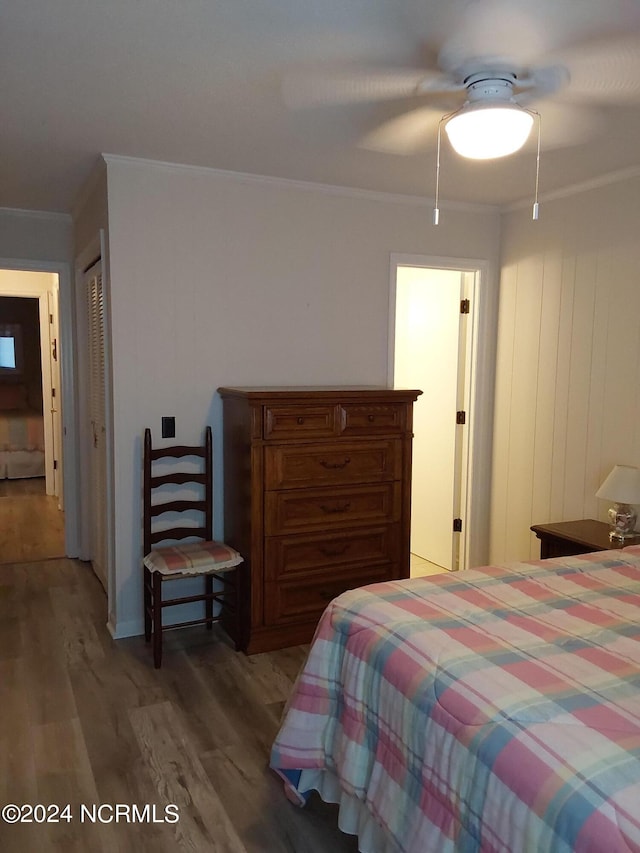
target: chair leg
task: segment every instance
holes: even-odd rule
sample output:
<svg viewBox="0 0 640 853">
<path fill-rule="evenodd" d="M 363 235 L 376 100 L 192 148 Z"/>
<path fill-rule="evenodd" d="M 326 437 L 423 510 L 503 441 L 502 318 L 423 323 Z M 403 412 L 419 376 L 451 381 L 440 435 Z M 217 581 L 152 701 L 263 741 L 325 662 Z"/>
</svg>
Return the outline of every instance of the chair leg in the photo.
<svg viewBox="0 0 640 853">
<path fill-rule="evenodd" d="M 235 621 L 235 635 L 236 639 L 235 646 L 236 652 L 246 647 L 245 641 L 241 635 L 243 623 L 242 618 L 240 598 L 240 581 L 239 574 L 237 571 L 236 576 L 236 584 L 234 590 L 235 598 L 234 603 L 235 611 L 234 615 Z"/>
<path fill-rule="evenodd" d="M 144 567 L 143 575 L 144 591 L 144 614 L 145 640 L 147 642 L 151 641 L 152 626 L 151 605 L 152 607 L 151 580 L 151 574 L 145 565 Z"/>
<path fill-rule="evenodd" d="M 213 625 L 213 601 L 210 597 L 205 600 L 205 616 L 207 620 L 206 625 L 207 630 L 211 630 Z M 208 595 L 212 595 L 213 591 L 213 577 L 210 575 L 205 575 L 205 593 Z"/>
<path fill-rule="evenodd" d="M 162 577 L 161 572 L 152 572 L 153 580 L 153 646 L 154 668 L 160 668 L 162 660 Z"/>
<path fill-rule="evenodd" d="M 233 603 L 234 608 L 232 612 L 233 628 L 235 635 L 235 651 L 246 650 L 246 641 L 242 634 L 243 626 L 246 622 L 243 618 L 243 603 L 242 589 L 243 577 L 239 568 L 235 569 L 235 584 L 232 591 Z"/>
</svg>

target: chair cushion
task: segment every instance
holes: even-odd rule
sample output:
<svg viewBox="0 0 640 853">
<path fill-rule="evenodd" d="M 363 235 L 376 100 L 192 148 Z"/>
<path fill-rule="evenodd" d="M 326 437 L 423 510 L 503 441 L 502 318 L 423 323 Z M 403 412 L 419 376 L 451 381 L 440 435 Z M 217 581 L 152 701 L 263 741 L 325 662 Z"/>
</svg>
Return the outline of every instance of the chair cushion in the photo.
<svg viewBox="0 0 640 853">
<path fill-rule="evenodd" d="M 243 562 L 243 557 L 234 549 L 221 542 L 215 541 L 202 541 L 172 546 L 165 546 L 152 550 L 144 559 L 144 565 L 152 572 L 157 571 L 163 574 L 169 575 L 181 573 L 186 574 L 203 574 L 215 571 L 223 571 L 231 569 Z"/>
</svg>

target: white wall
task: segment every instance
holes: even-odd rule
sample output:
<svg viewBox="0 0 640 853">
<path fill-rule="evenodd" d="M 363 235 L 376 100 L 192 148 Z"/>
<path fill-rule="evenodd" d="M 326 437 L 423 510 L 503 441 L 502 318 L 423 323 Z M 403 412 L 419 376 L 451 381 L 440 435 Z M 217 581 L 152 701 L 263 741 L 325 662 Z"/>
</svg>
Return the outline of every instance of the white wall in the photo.
<svg viewBox="0 0 640 853">
<path fill-rule="evenodd" d="M 216 534 L 222 535 L 220 404 L 215 389 L 224 384 L 386 384 L 388 348 L 389 268 L 391 252 L 487 259 L 496 267 L 500 224 L 496 213 L 442 209 L 440 226 L 432 226 L 430 207 L 407 200 L 364 193 L 333 192 L 290 183 L 254 179 L 217 172 L 107 157 L 109 206 L 110 292 L 113 370 L 117 600 L 116 636 L 140 631 L 142 613 L 140 564 L 141 554 L 141 435 L 147 425 L 159 441 L 161 415 L 175 415 L 178 441 L 199 442 L 204 424 L 213 424 L 216 462 Z"/>
<path fill-rule="evenodd" d="M 495 418 L 491 537 L 491 560 L 497 561 L 539 557 L 539 542 L 529 530 L 531 524 L 591 517 L 606 520 L 607 503 L 597 500 L 594 493 L 615 462 L 640 466 L 640 241 L 637 234 L 640 215 L 640 176 L 542 204 L 540 220 L 533 224 L 528 211 L 510 212 L 503 220 Z"/>
<path fill-rule="evenodd" d="M 43 272 L 4 269 L 0 269 L 0 294 L 33 297 L 37 297 L 55 289 L 57 285 L 57 276 L 51 273 Z"/>
<path fill-rule="evenodd" d="M 48 261 L 69 262 L 71 258 L 71 236 L 72 228 L 71 217 L 64 214 L 17 210 L 0 208 L 0 258 L 43 262 Z"/>
<path fill-rule="evenodd" d="M 88 255 L 82 260 L 88 263 L 95 259 L 95 248 L 99 241 L 98 237 L 100 230 L 108 231 L 108 210 L 107 173 L 105 161 L 100 158 L 75 203 L 73 214 L 73 235 L 75 258 L 77 259 L 87 251 Z"/>
</svg>

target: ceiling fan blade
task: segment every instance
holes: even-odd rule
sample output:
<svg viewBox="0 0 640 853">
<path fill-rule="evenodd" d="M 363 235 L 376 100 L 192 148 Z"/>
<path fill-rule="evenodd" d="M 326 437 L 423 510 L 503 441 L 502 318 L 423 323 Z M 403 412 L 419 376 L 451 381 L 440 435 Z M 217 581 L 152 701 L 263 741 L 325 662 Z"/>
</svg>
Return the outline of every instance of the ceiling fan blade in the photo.
<svg viewBox="0 0 640 853">
<path fill-rule="evenodd" d="M 459 8 L 461 4 L 457 3 L 451 11 L 457 10 L 455 17 L 450 23 L 450 35 L 444 39 L 437 62 L 445 71 L 452 72 L 469 65 L 470 61 L 479 60 L 484 64 L 514 62 L 524 66 L 540 54 L 546 46 L 543 29 L 538 15 L 524 4 L 508 0 L 475 0 L 475 2 L 466 2 L 463 9 Z"/>
<path fill-rule="evenodd" d="M 574 2 L 569 0 L 507 0 L 450 0 L 447 4 L 447 20 L 439 57 L 439 66 L 450 73 L 474 60 L 489 64 L 492 60 L 502 64 L 514 63 L 525 67 L 535 62 L 542 56 L 589 39 L 638 31 L 640 27 L 640 4 L 626 0 L 581 0 Z"/>
<path fill-rule="evenodd" d="M 286 105 L 292 108 L 322 105 L 340 105 L 378 102 L 413 96 L 422 92 L 448 92 L 457 88 L 449 78 L 439 72 L 422 69 L 371 70 L 327 74 L 315 73 L 300 73 L 286 77 L 283 84 L 283 95 Z"/>
<path fill-rule="evenodd" d="M 614 103 L 631 103 L 640 101 L 640 35 L 635 34 L 612 40 L 591 42 L 576 48 L 563 52 L 560 58 L 568 69 L 570 81 L 562 95 L 568 100 L 581 101 L 595 101 Z"/>
<path fill-rule="evenodd" d="M 407 155 L 413 154 L 420 150 L 435 147 L 437 139 L 437 129 L 443 113 L 430 107 L 420 107 L 389 120 L 365 136 L 359 143 L 359 147 L 384 153 Z"/>
<path fill-rule="evenodd" d="M 514 84 L 515 100 L 522 105 L 526 105 L 535 100 L 554 95 L 568 85 L 570 77 L 569 72 L 565 65 L 555 64 L 556 65 L 541 66 L 530 69 L 525 69 L 519 76 Z"/>
<path fill-rule="evenodd" d="M 541 100 L 538 110 L 540 115 L 541 139 L 541 149 L 546 150 L 574 146 L 585 142 L 590 138 L 605 130 L 606 124 L 604 117 L 597 109 L 545 100 Z M 536 145 L 537 135 L 535 123 L 528 143 L 529 147 Z"/>
</svg>

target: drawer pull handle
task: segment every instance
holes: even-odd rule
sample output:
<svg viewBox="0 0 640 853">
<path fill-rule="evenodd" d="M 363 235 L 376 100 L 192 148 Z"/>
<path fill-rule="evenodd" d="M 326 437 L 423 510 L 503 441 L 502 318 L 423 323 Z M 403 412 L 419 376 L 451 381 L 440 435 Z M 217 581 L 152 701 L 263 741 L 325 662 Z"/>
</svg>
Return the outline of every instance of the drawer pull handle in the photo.
<svg viewBox="0 0 640 853">
<path fill-rule="evenodd" d="M 319 549 L 324 556 L 331 557 L 340 556 L 344 554 L 349 548 L 349 544 L 345 544 L 341 547 L 330 547 L 324 546 Z"/>
<path fill-rule="evenodd" d="M 369 422 L 373 422 L 375 420 L 375 416 L 373 414 L 369 414 L 367 418 L 367 419 Z"/>
<path fill-rule="evenodd" d="M 332 470 L 339 469 L 344 469 L 351 461 L 350 457 L 346 457 L 343 462 L 329 462 L 325 460 L 320 460 L 320 465 L 326 469 Z"/>
<path fill-rule="evenodd" d="M 350 502 L 346 502 L 339 505 L 330 506 L 326 505 L 319 505 L 322 511 L 329 514 L 342 513 L 347 512 L 351 506 Z"/>
<path fill-rule="evenodd" d="M 297 419 L 297 423 L 300 425 L 304 424 L 304 417 L 300 416 Z"/>
</svg>

